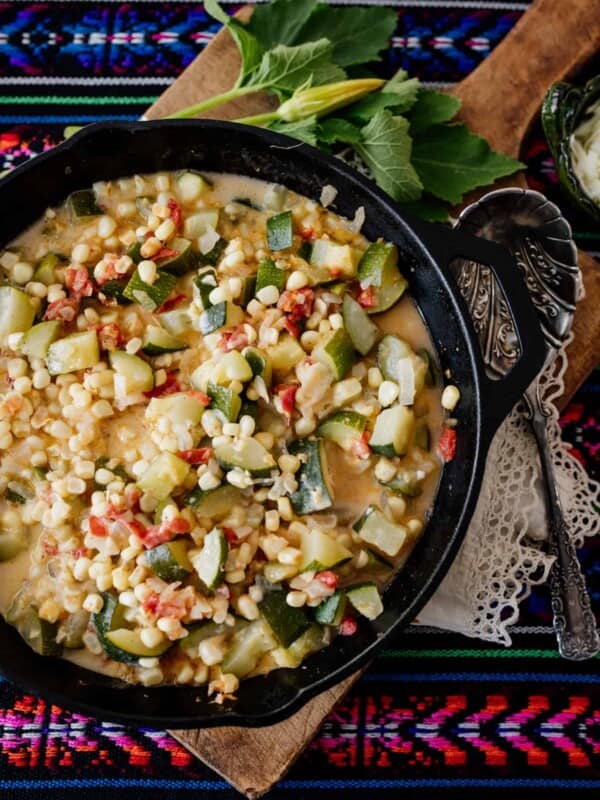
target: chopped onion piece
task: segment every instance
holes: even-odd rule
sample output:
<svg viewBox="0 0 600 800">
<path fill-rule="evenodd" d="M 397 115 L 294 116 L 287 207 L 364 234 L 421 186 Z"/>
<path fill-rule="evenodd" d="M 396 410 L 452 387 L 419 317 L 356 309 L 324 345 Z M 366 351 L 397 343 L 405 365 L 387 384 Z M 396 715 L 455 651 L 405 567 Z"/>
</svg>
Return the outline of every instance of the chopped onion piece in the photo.
<svg viewBox="0 0 600 800">
<path fill-rule="evenodd" d="M 415 391 L 415 373 L 413 360 L 409 357 L 399 359 L 398 364 L 398 382 L 400 387 L 399 402 L 402 405 L 412 405 L 414 401 Z"/>
<path fill-rule="evenodd" d="M 220 235 L 216 231 L 216 230 L 209 225 L 206 231 L 198 240 L 198 245 L 201 253 L 204 255 L 211 251 L 220 239 Z"/>
<path fill-rule="evenodd" d="M 364 207 L 360 206 L 356 211 L 354 217 L 346 226 L 347 230 L 354 233 L 359 233 L 365 221 L 366 217 Z"/>
<path fill-rule="evenodd" d="M 327 207 L 333 203 L 339 191 L 333 186 L 328 184 L 323 187 L 320 197 L 320 202 L 323 207 Z"/>
</svg>

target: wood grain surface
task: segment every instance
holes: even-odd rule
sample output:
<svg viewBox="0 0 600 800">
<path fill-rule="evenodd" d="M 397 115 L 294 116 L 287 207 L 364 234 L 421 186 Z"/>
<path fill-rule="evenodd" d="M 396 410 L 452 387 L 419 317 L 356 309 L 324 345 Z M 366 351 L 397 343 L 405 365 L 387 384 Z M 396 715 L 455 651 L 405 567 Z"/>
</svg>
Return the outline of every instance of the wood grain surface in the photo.
<svg viewBox="0 0 600 800">
<path fill-rule="evenodd" d="M 461 116 L 474 131 L 486 137 L 495 149 L 517 157 L 549 84 L 571 75 L 600 48 L 600 0 L 538 0 L 487 59 L 453 91 L 462 101 Z M 170 731 L 177 740 L 249 798 L 257 798 L 266 792 L 282 777 L 315 735 L 325 718 L 361 675 L 357 673 L 314 699 L 286 721 L 265 728 L 245 729 L 230 727 L 202 730 Z M 227 31 L 221 31 L 196 59 L 146 113 L 146 119 L 158 119 L 212 95 L 229 89 L 237 76 L 240 62 L 236 46 Z M 578 307 L 574 324 L 575 340 L 570 348 L 563 403 L 567 401 L 600 359 L 600 267 L 593 258 L 580 251 L 579 255 L 587 296 Z M 231 119 L 261 112 L 271 107 L 271 101 L 263 95 L 250 95 L 206 113 L 207 117 Z M 524 175 L 518 175 L 504 181 L 503 185 L 526 185 Z M 251 7 L 240 11 L 242 19 L 250 15 Z"/>
</svg>

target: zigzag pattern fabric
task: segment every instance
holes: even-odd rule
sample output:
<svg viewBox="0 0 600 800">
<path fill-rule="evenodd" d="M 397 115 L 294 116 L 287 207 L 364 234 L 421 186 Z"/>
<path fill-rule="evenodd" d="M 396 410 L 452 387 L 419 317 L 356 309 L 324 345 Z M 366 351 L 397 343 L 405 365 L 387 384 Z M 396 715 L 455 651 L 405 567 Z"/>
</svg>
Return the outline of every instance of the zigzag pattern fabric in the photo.
<svg viewBox="0 0 600 800">
<path fill-rule="evenodd" d="M 522 798 L 527 791 L 546 798 L 600 797 L 600 660 L 574 665 L 557 658 L 547 592 L 542 586 L 527 599 L 519 626 L 513 630 L 514 647 L 506 650 L 431 629 L 411 629 L 383 652 L 326 724 L 285 780 L 270 795 L 274 800 L 416 798 L 420 800 L 478 798 Z M 60 142 L 64 126 L 108 119 L 136 119 L 212 38 L 219 26 L 207 16 L 200 2 L 108 1 L 102 2 L 0 2 L 0 169 L 9 169 Z M 234 798 L 240 796 L 163 731 L 125 727 L 52 706 L 5 681 L 0 683 L 0 799 L 5 800 L 182 800 L 186 798 Z M 430 85 L 451 86 L 475 68 L 512 27 L 529 4 L 481 0 L 407 0 L 398 6 L 398 27 L 383 64 L 386 76 L 401 66 Z M 562 417 L 564 433 L 595 478 L 599 477 L 600 424 L 598 418 L 599 371 L 593 374 Z M 527 148 L 530 183 L 561 203 L 553 165 L 539 131 L 534 131 Z M 581 555 L 596 610 L 600 612 L 600 542 L 588 541 Z M 590 230 L 583 219 L 571 217 L 579 246 L 600 255 L 600 232 Z"/>
</svg>

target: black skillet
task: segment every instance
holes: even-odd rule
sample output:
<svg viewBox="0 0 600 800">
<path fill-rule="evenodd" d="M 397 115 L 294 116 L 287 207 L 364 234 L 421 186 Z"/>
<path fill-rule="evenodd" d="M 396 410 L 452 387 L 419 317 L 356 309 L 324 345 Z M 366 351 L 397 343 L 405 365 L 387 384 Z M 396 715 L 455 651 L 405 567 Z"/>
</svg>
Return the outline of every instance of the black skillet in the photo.
<svg viewBox="0 0 600 800">
<path fill-rule="evenodd" d="M 374 649 L 413 620 L 441 582 L 463 538 L 477 500 L 489 444 L 497 428 L 541 368 L 546 351 L 534 309 L 510 254 L 499 246 L 442 227 L 407 219 L 376 185 L 336 159 L 286 137 L 265 130 L 216 121 L 190 120 L 135 123 L 103 123 L 90 126 L 63 144 L 20 167 L 0 181 L 0 247 L 41 216 L 48 206 L 59 204 L 71 192 L 95 182 L 134 174 L 186 168 L 237 173 L 283 184 L 317 201 L 324 185 L 331 184 L 339 190 L 333 210 L 351 219 L 359 205 L 367 212 L 363 232 L 368 239 L 384 238 L 398 245 L 402 268 L 435 344 L 443 369 L 461 389 L 456 459 L 445 465 L 429 523 L 405 567 L 385 593 L 385 611 L 374 623 L 362 622 L 356 636 L 335 638 L 333 645 L 309 658 L 298 670 L 280 670 L 242 682 L 235 701 L 218 706 L 207 697 L 206 687 L 162 687 L 149 689 L 126 684 L 64 662 L 34 655 L 13 628 L 0 619 L 0 671 L 24 689 L 42 695 L 55 703 L 98 716 L 159 727 L 254 726 L 270 724 L 286 717 L 313 696 L 353 672 L 374 655 Z M 509 374 L 497 380 L 487 378 L 469 314 L 447 266 L 457 256 L 489 265 L 501 284 L 515 322 L 522 355 Z"/>
</svg>

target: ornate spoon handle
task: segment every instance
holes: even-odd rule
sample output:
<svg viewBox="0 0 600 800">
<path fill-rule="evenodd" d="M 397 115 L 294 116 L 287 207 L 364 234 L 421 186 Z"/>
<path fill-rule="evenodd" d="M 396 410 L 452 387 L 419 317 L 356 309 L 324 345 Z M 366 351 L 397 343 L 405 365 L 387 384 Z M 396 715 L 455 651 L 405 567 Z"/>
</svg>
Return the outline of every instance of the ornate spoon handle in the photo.
<svg viewBox="0 0 600 800">
<path fill-rule="evenodd" d="M 590 659 L 600 652 L 600 638 L 591 606 L 590 599 L 575 548 L 567 528 L 562 511 L 547 439 L 546 421 L 536 390 L 533 386 L 526 395 L 531 417 L 531 423 L 538 446 L 547 500 L 547 509 L 549 524 L 549 553 L 556 557 L 549 578 L 553 619 L 559 650 L 563 657 L 570 660 L 581 660 Z M 536 393 L 535 397 L 530 396 L 532 391 Z"/>
</svg>

